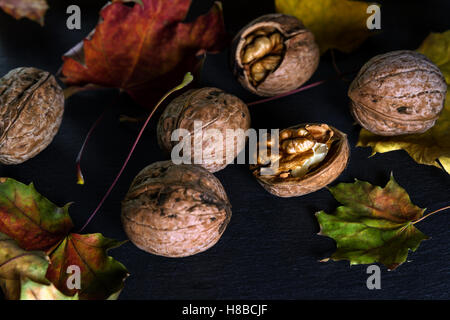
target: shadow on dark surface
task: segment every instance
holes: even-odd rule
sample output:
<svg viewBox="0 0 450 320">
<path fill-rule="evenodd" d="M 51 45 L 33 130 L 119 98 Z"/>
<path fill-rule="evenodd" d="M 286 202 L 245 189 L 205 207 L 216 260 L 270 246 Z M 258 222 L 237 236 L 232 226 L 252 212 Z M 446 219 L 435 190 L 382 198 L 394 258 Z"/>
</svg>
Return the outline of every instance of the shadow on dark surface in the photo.
<svg viewBox="0 0 450 320">
<path fill-rule="evenodd" d="M 203 253 L 183 259 L 169 259 L 144 253 L 130 243 L 111 251 L 111 255 L 126 265 L 131 274 L 121 295 L 122 299 L 426 299 L 449 299 L 450 282 L 448 214 L 442 214 L 423 222 L 418 228 L 434 238 L 423 243 L 417 252 L 410 254 L 411 263 L 406 263 L 393 273 L 382 268 L 382 290 L 372 291 L 366 288 L 366 266 L 349 266 L 347 262 L 317 263 L 336 246 L 332 240 L 317 236 L 318 226 L 312 214 L 319 210 L 333 211 L 337 203 L 326 189 L 302 197 L 285 199 L 275 197 L 264 191 L 242 165 L 231 165 L 216 174 L 223 184 L 233 207 L 233 218 L 218 245 Z M 143 113 L 128 96 L 111 89 L 80 93 L 68 99 L 62 126 L 53 143 L 37 157 L 19 166 L 0 166 L 0 174 L 27 183 L 34 181 L 38 191 L 59 205 L 74 201 L 70 213 L 78 229 L 91 213 L 119 170 L 139 130 L 139 125 L 118 123 L 119 114 L 135 115 Z M 437 168 L 417 164 L 402 151 L 369 157 L 370 149 L 355 147 L 359 131 L 348 111 L 347 82 L 335 80 L 298 94 L 250 108 L 253 128 L 281 128 L 303 122 L 327 122 L 348 134 L 352 152 L 349 165 L 336 182 L 352 182 L 354 178 L 384 186 L 392 171 L 400 185 L 405 187 L 414 203 L 422 207 L 431 207 L 448 200 L 450 177 Z M 68 31 L 65 27 L 65 1 L 51 1 L 44 28 L 27 20 L 16 21 L 0 11 L 0 74 L 19 66 L 35 66 L 55 73 L 61 65 L 61 55 L 82 39 L 96 24 L 99 10 L 105 1 L 72 1 L 82 6 L 82 31 Z M 356 70 L 375 54 L 398 49 L 416 49 L 429 32 L 440 32 L 449 29 L 448 1 L 380 1 L 382 5 L 382 32 L 370 38 L 354 54 L 336 54 L 338 66 L 343 71 Z M 86 232 L 102 232 L 107 238 L 126 239 L 120 220 L 120 204 L 134 176 L 149 163 L 165 159 L 156 142 L 156 116 L 150 123 L 119 183 Z M 202 84 L 216 86 L 236 95 L 248 102 L 258 99 L 240 87 L 229 70 L 228 51 L 208 56 L 202 75 Z M 273 1 L 224 0 L 225 23 L 231 36 L 253 18 L 273 11 Z M 89 142 L 82 163 L 86 179 L 86 186 L 75 185 L 75 157 L 89 128 L 106 107 L 106 115 Z M 325 54 L 310 83 L 335 75 L 329 54 Z M 187 20 L 207 11 L 213 1 L 195 1 Z"/>
</svg>

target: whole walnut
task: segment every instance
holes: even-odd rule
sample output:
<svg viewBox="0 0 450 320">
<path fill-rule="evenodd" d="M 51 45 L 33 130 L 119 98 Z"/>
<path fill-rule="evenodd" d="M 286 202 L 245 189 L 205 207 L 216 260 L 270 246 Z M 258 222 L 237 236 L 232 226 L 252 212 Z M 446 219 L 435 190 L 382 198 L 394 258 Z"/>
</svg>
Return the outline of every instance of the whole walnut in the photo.
<svg viewBox="0 0 450 320">
<path fill-rule="evenodd" d="M 0 79 L 0 162 L 4 164 L 19 164 L 35 156 L 49 145 L 58 131 L 62 120 L 64 109 L 64 93 L 52 75 L 39 69 L 22 67 L 13 70 Z"/>
<path fill-rule="evenodd" d="M 346 168 L 350 152 L 346 134 L 333 127 L 326 124 L 301 124 L 282 130 L 279 134 L 278 139 L 269 136 L 261 140 L 257 152 L 256 164 L 251 165 L 250 169 L 257 180 L 268 192 L 280 197 L 291 197 L 304 195 L 318 190 L 326 186 L 336 179 Z M 260 147 L 262 143 L 266 144 L 265 148 Z"/>
<path fill-rule="evenodd" d="M 244 87 L 253 93 L 263 96 L 273 96 L 293 90 L 299 87 L 310 78 L 317 68 L 320 56 L 319 49 L 314 39 L 314 35 L 295 17 L 281 14 L 269 14 L 260 17 L 247 25 L 237 34 L 232 43 L 231 52 L 231 62 L 233 73 Z"/>
<path fill-rule="evenodd" d="M 231 217 L 231 206 L 223 187 L 218 179 L 204 168 L 196 165 L 176 165 L 169 161 L 163 161 L 154 163 L 146 167 L 135 177 L 125 198 L 122 203 L 122 222 L 126 233 L 132 242 L 142 250 L 158 255 L 170 257 L 185 257 L 204 251 L 216 244 L 223 233 Z"/>
<path fill-rule="evenodd" d="M 211 172 L 215 172 L 224 168 L 236 158 L 240 151 L 244 149 L 246 141 L 245 131 L 250 128 L 250 114 L 248 108 L 240 99 L 217 88 L 205 87 L 205 88 L 189 90 L 172 101 L 166 108 L 158 122 L 157 129 L 158 142 L 161 148 L 167 152 L 171 152 L 176 145 L 189 146 L 188 154 L 182 154 L 177 150 L 173 150 L 185 159 L 183 163 L 190 163 L 199 164 Z M 175 130 L 186 136 L 181 139 L 171 139 Z"/>
<path fill-rule="evenodd" d="M 363 66 L 350 86 L 348 93 L 351 100 L 351 110 L 354 117 L 361 126 L 376 134 L 387 136 L 425 132 L 435 124 L 444 105 L 447 87 L 444 77 L 438 67 L 420 53 L 405 50 L 391 52 L 373 57 Z"/>
</svg>

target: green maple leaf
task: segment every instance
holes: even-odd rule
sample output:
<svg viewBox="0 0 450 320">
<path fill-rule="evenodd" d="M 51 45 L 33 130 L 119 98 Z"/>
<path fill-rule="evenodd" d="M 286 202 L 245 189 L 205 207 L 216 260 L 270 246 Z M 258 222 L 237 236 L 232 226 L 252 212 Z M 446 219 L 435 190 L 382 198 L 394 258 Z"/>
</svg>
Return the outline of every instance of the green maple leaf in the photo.
<svg viewBox="0 0 450 320">
<path fill-rule="evenodd" d="M 0 287 L 4 292 L 8 299 L 79 299 L 117 299 L 128 273 L 127 269 L 119 262 L 107 255 L 107 251 L 123 243 L 107 238 L 98 233 L 82 235 L 69 232 L 73 225 L 68 212 L 69 205 L 60 208 L 36 191 L 32 184 L 26 185 L 10 178 L 0 178 Z M 80 267 L 81 289 L 68 289 L 67 280 L 73 274 L 67 273 L 68 267 L 73 265 Z"/>
<path fill-rule="evenodd" d="M 319 235 L 328 236 L 336 241 L 337 249 L 330 258 L 335 261 L 342 260 L 349 260 L 351 265 L 358 264 L 368 264 L 376 262 L 380 262 L 392 270 L 407 260 L 409 250 L 415 251 L 422 241 L 429 238 L 414 226 L 415 222 L 421 219 L 425 210 L 411 203 L 409 196 L 405 190 L 391 176 L 390 180 L 384 188 L 362 181 L 357 180 L 353 183 L 342 183 L 328 189 L 343 206 L 339 206 L 333 216 L 322 211 L 315 213 L 321 228 Z"/>
<path fill-rule="evenodd" d="M 73 226 L 71 219 L 68 212 L 69 204 L 63 207 L 59 207 L 54 204 L 37 192 L 33 185 L 34 184 L 26 185 L 10 178 L 0 178 L 0 232 L 4 233 L 8 235 L 19 243 L 20 247 L 26 250 L 44 250 L 54 245 L 64 238 Z"/>
</svg>

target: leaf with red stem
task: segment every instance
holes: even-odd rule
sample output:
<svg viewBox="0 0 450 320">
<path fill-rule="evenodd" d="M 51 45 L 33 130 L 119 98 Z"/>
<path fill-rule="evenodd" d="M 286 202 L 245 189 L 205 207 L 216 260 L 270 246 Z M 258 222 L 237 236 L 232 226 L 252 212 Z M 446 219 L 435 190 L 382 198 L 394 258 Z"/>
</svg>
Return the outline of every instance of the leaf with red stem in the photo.
<svg viewBox="0 0 450 320">
<path fill-rule="evenodd" d="M 84 185 L 85 182 L 83 174 L 81 168 L 81 159 L 84 152 L 86 146 L 95 128 L 96 128 L 103 118 L 105 114 L 106 110 L 104 111 L 103 111 L 99 118 L 96 120 L 89 130 L 88 133 L 85 138 L 77 156 L 76 161 L 77 182 L 77 184 L 82 185 Z"/>
<path fill-rule="evenodd" d="M 151 118 L 155 112 L 164 100 L 174 92 L 182 89 L 188 85 L 193 81 L 193 76 L 189 71 L 184 77 L 182 83 L 177 86 L 166 93 L 153 108 L 142 127 L 132 147 L 119 172 L 101 200 L 96 208 L 90 216 L 83 227 L 80 230 L 80 232 L 83 231 L 93 218 L 101 207 L 111 192 L 118 181 L 133 153 L 141 137 Z"/>
<path fill-rule="evenodd" d="M 340 79 L 344 78 L 347 75 L 356 73 L 358 71 L 353 71 L 351 72 L 341 73 L 335 76 L 309 84 L 288 92 L 275 96 L 266 98 L 259 100 L 247 103 L 248 106 L 256 105 L 275 100 L 288 96 L 316 87 L 331 80 Z"/>
</svg>

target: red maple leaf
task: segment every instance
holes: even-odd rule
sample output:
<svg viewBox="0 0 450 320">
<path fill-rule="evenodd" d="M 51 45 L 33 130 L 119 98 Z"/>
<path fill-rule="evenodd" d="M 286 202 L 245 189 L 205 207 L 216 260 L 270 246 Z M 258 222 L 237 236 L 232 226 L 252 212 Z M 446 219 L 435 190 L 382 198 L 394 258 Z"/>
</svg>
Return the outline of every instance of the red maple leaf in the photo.
<svg viewBox="0 0 450 320">
<path fill-rule="evenodd" d="M 157 98 L 179 83 L 185 73 L 194 71 L 202 61 L 198 58 L 201 53 L 219 51 L 226 43 L 226 36 L 220 2 L 216 2 L 209 12 L 188 23 L 183 22 L 190 7 L 191 0 L 142 0 L 142 4 L 124 5 L 125 0 L 119 0 L 104 7 L 100 12 L 101 18 L 96 28 L 89 36 L 63 56 L 62 79 L 67 85 L 72 86 L 69 91 L 89 88 L 93 85 L 98 86 L 119 88 L 127 92 L 142 106 L 151 106 Z"/>
</svg>

